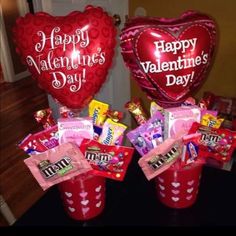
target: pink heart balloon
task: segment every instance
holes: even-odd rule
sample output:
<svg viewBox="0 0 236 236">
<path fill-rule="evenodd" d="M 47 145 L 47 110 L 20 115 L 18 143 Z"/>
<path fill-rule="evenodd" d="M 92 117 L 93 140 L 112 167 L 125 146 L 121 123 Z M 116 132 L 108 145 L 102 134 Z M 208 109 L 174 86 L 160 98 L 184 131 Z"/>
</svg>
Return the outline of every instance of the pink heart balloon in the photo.
<svg viewBox="0 0 236 236">
<path fill-rule="evenodd" d="M 120 36 L 123 59 L 131 71 L 132 75 L 149 98 L 153 99 L 165 106 L 174 106 L 181 103 L 201 86 L 209 71 L 216 43 L 216 36 L 215 23 L 211 18 L 206 15 L 197 13 L 193 11 L 184 13 L 179 19 L 152 18 L 142 17 L 132 19 L 127 23 Z"/>
<path fill-rule="evenodd" d="M 73 109 L 81 109 L 86 106 L 99 90 L 105 81 L 110 67 L 112 63 L 116 41 L 116 29 L 113 23 L 113 19 L 100 7 L 87 6 L 84 12 L 76 11 L 72 12 L 66 16 L 52 16 L 44 12 L 40 12 L 33 15 L 29 14 L 18 19 L 13 30 L 13 34 L 16 45 L 17 52 L 21 55 L 22 61 L 26 64 L 34 79 L 36 79 L 39 85 L 62 104 Z"/>
</svg>

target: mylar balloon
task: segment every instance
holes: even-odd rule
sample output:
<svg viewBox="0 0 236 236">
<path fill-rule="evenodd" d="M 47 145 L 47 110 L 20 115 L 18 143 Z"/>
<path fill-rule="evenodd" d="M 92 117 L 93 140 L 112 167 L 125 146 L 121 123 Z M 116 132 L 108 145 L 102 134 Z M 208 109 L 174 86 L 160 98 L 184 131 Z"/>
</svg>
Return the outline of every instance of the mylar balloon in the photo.
<svg viewBox="0 0 236 236">
<path fill-rule="evenodd" d="M 120 36 L 121 41 L 122 55 L 125 62 L 137 82 L 142 89 L 147 94 L 149 98 L 156 100 L 160 104 L 164 106 L 171 106 L 176 105 L 182 102 L 194 92 L 198 89 L 206 77 L 208 71 L 211 64 L 216 43 L 216 31 L 215 22 L 209 16 L 191 11 L 183 13 L 180 18 L 167 18 L 141 17 L 131 18 L 126 24 Z"/>
<path fill-rule="evenodd" d="M 38 82 L 40 86 L 55 98 L 62 104 L 73 109 L 81 109 L 88 104 L 93 97 L 99 90 L 107 77 L 108 71 L 111 65 L 116 43 L 116 30 L 111 17 L 99 7 L 87 6 L 84 12 L 76 11 L 72 12 L 66 16 L 57 16 L 55 17 L 43 12 L 27 15 L 18 19 L 13 30 L 14 39 L 17 51 L 33 76 Z"/>
</svg>

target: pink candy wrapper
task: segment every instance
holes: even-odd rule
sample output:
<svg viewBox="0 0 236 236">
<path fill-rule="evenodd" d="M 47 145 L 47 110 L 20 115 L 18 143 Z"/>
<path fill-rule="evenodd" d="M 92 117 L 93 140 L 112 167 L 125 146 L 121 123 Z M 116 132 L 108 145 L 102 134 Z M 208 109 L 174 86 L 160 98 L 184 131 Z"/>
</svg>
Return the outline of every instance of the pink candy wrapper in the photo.
<svg viewBox="0 0 236 236">
<path fill-rule="evenodd" d="M 157 147 L 153 149 L 148 153 L 141 158 L 138 162 L 147 179 L 150 180 L 152 179 L 163 172 L 167 169 L 181 156 L 182 152 L 183 145 L 180 139 L 166 139 L 164 142 Z"/>
<path fill-rule="evenodd" d="M 164 124 L 165 124 L 164 131 L 164 139 L 171 138 L 187 135 L 194 121 L 195 122 L 200 122 L 201 115 L 201 111 L 199 107 L 195 106 L 185 106 L 183 107 L 177 107 L 169 108 L 165 109 L 164 115 L 165 119 Z"/>
<path fill-rule="evenodd" d="M 59 140 L 59 144 L 70 142 L 74 142 L 75 143 L 79 146 L 83 138 L 93 139 L 94 133 L 92 118 L 88 117 L 86 118 L 59 118 L 58 121 Z"/>
<path fill-rule="evenodd" d="M 111 119 L 109 118 L 104 122 L 102 132 L 98 140 L 101 144 L 109 145 L 113 145 L 121 143 L 119 142 L 120 138 L 122 143 L 121 135 L 122 137 L 127 127 L 123 124 L 115 122 Z M 87 138 L 89 139 L 88 136 Z"/>
<path fill-rule="evenodd" d="M 31 156 L 31 157 L 24 160 L 25 164 L 27 165 L 35 179 L 36 179 L 43 190 L 45 190 L 54 185 L 78 175 L 92 170 L 92 168 L 80 150 L 75 144 L 70 143 L 66 143 L 61 145 L 47 151 L 43 153 Z"/>
</svg>

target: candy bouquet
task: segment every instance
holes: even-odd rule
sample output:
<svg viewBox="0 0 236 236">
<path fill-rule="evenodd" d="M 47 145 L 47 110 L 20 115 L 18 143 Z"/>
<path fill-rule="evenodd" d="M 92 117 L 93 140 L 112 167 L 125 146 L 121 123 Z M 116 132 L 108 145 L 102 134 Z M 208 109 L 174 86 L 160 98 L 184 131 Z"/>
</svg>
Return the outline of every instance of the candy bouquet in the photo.
<svg viewBox="0 0 236 236">
<path fill-rule="evenodd" d="M 75 10 L 64 16 L 53 16 L 45 12 L 29 13 L 17 19 L 12 31 L 17 53 L 41 88 L 60 104 L 60 119 L 52 121 L 50 108 L 40 111 L 35 114 L 37 121 L 42 121 L 45 129 L 37 134 L 29 134 L 18 146 L 31 156 L 24 161 L 44 191 L 57 183 L 67 212 L 72 218 L 84 220 L 94 217 L 100 213 L 104 207 L 105 193 L 105 178 L 110 178 L 119 181 L 123 180 L 133 153 L 133 148 L 122 146 L 123 133 L 127 127 L 119 122 L 122 114 L 117 111 L 110 111 L 108 105 L 92 99 L 98 93 L 105 82 L 115 54 L 117 32 L 113 18 L 99 6 L 87 5 L 83 11 Z M 89 117 L 81 117 L 77 111 L 81 111 L 89 105 Z"/>
<path fill-rule="evenodd" d="M 134 99 L 126 104 L 126 108 L 131 111 L 140 126 L 126 134 L 130 141 L 139 153 L 141 157 L 138 163 L 148 180 L 155 179 L 159 198 L 162 202 L 171 207 L 182 208 L 192 205 L 196 199 L 202 166 L 206 163 L 221 166 L 230 161 L 236 142 L 235 123 L 235 111 L 227 108 L 232 107 L 236 99 L 228 99 L 218 96 L 214 96 L 208 93 L 197 105 L 194 101 L 193 95 L 200 87 L 206 79 L 215 58 L 215 51 L 218 41 L 218 32 L 220 28 L 216 26 L 216 20 L 204 13 L 190 10 L 175 18 L 157 17 L 131 17 L 125 24 L 120 35 L 120 41 L 121 52 L 125 64 L 129 69 L 134 80 L 149 99 L 158 103 L 151 102 L 151 116 L 144 115 L 139 101 Z M 216 117 L 222 110 L 226 110 L 226 114 Z"/>
<path fill-rule="evenodd" d="M 150 118 L 148 119 L 148 115 L 144 113 L 140 100 L 136 98 L 124 105 L 131 113 L 137 122 L 138 127 L 128 132 L 127 137 L 139 153 L 141 157 L 138 162 L 144 174 L 148 180 L 155 179 L 157 191 L 160 200 L 169 207 L 178 208 L 184 208 L 193 204 L 196 200 L 202 167 L 209 159 L 222 164 L 230 162 L 234 150 L 236 146 L 236 132 L 223 127 L 225 118 L 222 114 L 222 110 L 218 112 L 215 108 L 218 107 L 217 103 L 225 98 L 218 96 L 214 96 L 214 102 L 212 93 L 206 93 L 199 103 L 195 105 L 195 100 L 192 98 L 187 99 L 181 106 L 168 108 L 164 109 L 154 102 L 151 102 L 150 113 Z M 235 122 L 235 112 L 232 105 L 228 110 L 228 113 L 232 113 L 232 124 Z M 236 100 L 228 98 L 228 100 L 234 101 Z M 212 104 L 208 104 L 211 99 Z M 232 125 L 231 129 L 236 129 Z"/>
<path fill-rule="evenodd" d="M 124 179 L 127 169 L 132 157 L 134 148 L 122 146 L 124 131 L 128 127 L 121 123 L 122 112 L 109 110 L 109 105 L 93 99 L 89 104 L 89 117 L 80 117 L 79 113 L 62 106 L 60 108 L 60 118 L 55 122 L 52 117 L 52 113 L 50 108 L 38 111 L 34 114 L 37 121 L 43 125 L 44 130 L 35 134 L 30 134 L 20 142 L 18 146 L 31 156 L 24 161 L 43 190 L 46 190 L 52 186 L 58 184 L 65 209 L 72 218 L 82 220 L 93 218 L 102 212 L 105 204 L 105 178 L 121 181 Z"/>
</svg>

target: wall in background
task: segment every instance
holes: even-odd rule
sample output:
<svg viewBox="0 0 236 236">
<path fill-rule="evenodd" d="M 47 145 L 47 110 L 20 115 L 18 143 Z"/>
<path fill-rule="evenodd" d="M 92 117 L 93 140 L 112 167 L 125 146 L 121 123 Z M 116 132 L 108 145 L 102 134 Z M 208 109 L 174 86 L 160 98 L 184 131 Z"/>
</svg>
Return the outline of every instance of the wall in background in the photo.
<svg viewBox="0 0 236 236">
<path fill-rule="evenodd" d="M 166 17 L 178 17 L 183 12 L 187 10 L 196 10 L 211 16 L 216 20 L 219 30 L 219 42 L 216 57 L 212 68 L 205 82 L 201 88 L 197 93 L 195 97 L 200 98 L 203 94 L 204 91 L 211 91 L 218 95 L 236 97 L 236 83 L 235 79 L 236 71 L 235 59 L 236 55 L 236 16 L 235 12 L 236 6 L 236 1 L 232 0 L 223 1 L 221 0 L 159 0 L 130 0 L 129 11 L 129 15 L 130 17 L 135 15 L 135 10 L 139 7 L 143 7 L 146 11 L 147 16 Z M 133 97 L 136 96 L 141 97 L 147 110 L 149 108 L 149 101 L 147 101 L 146 96 L 138 87 L 134 81 L 132 81 L 131 88 L 131 93 Z"/>
<path fill-rule="evenodd" d="M 7 37 L 10 50 L 10 55 L 11 53 L 12 58 L 14 73 L 15 74 L 23 72 L 26 70 L 26 67 L 22 65 L 19 55 L 16 52 L 15 46 L 13 42 L 12 31 L 14 25 L 16 20 L 20 15 L 17 3 L 17 0 L 2 0 L 1 2 L 2 8 L 2 12 L 4 20 Z"/>
</svg>

